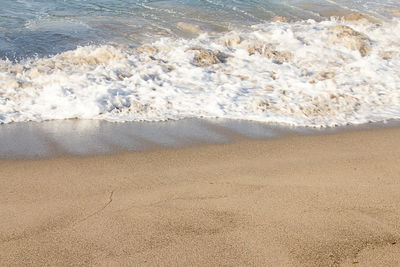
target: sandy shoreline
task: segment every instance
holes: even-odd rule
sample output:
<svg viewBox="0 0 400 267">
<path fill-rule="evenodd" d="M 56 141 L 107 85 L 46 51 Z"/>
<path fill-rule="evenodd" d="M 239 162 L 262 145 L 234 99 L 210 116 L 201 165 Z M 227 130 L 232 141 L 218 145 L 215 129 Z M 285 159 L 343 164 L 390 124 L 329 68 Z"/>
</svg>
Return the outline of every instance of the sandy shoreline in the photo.
<svg viewBox="0 0 400 267">
<path fill-rule="evenodd" d="M 289 127 L 291 126 L 269 124 L 260 122 L 241 120 L 217 119 L 193 119 L 171 120 L 163 122 L 136 122 L 116 123 L 98 120 L 58 120 L 38 122 L 15 123 L 0 125 L 0 159 L 22 159 L 49 158 L 71 156 L 82 156 L 107 155 L 130 151 L 146 151 L 190 147 L 203 145 L 235 143 L 252 139 L 256 140 L 277 139 L 295 135 L 320 135 L 351 131 L 373 130 L 379 128 L 385 128 L 400 127 L 400 121 L 396 120 L 385 122 L 329 128 Z"/>
<path fill-rule="evenodd" d="M 357 266 L 394 266 L 400 264 L 400 127 L 365 131 L 347 132 L 318 136 L 298 136 L 272 140 L 248 140 L 233 144 L 208 145 L 182 149 L 166 149 L 158 151 L 121 153 L 113 156 L 71 157 L 29 160 L 0 160 L 0 266 L 73 265 L 110 266 L 131 265 L 213 265 L 328 266 L 357 264 Z"/>
</svg>

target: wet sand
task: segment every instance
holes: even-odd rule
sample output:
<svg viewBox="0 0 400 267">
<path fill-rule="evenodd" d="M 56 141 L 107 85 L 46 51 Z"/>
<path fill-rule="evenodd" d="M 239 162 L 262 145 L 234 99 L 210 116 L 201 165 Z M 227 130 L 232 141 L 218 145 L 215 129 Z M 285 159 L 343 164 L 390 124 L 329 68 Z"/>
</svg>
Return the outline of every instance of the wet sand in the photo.
<svg viewBox="0 0 400 267">
<path fill-rule="evenodd" d="M 113 154 L 123 151 L 147 151 L 171 148 L 179 148 L 210 144 L 223 144 L 244 141 L 250 139 L 260 140 L 265 139 L 277 139 L 292 135 L 318 135 L 349 131 L 356 131 L 379 128 L 400 127 L 400 121 L 394 120 L 386 122 L 331 128 L 314 128 L 294 127 L 242 120 L 216 119 L 184 119 L 175 121 L 171 120 L 160 122 L 134 122 L 116 123 L 98 120 L 57 120 L 38 122 L 13 123 L 0 125 L 0 159 L 22 159 L 47 158 L 65 156 L 83 156 Z"/>
<path fill-rule="evenodd" d="M 211 144 L 186 148 L 157 149 L 149 151 L 119 153 L 112 155 L 58 157 L 49 159 L 14 160 L 0 159 L 0 266 L 81 265 L 87 266 L 182 265 L 213 266 L 217 265 L 238 266 L 248 265 L 293 266 L 400 266 L 400 127 L 359 131 L 341 132 L 317 136 L 290 136 L 280 139 L 258 140 L 242 139 L 232 144 Z"/>
</svg>

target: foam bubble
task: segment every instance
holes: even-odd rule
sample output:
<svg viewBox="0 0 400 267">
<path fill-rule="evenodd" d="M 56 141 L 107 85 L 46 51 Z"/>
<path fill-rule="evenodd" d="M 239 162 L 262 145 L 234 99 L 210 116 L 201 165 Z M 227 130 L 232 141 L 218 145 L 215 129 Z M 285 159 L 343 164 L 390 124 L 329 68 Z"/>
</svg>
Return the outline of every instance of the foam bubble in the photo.
<svg viewBox="0 0 400 267">
<path fill-rule="evenodd" d="M 316 22 L 312 20 L 290 23 L 278 21 L 254 26 L 252 31 L 227 33 L 216 37 L 211 37 L 204 33 L 193 39 L 164 38 L 136 49 L 125 46 L 107 45 L 82 47 L 47 58 L 30 59 L 19 63 L 0 61 L 0 123 L 78 118 L 117 121 L 154 121 L 195 117 L 243 119 L 300 126 L 321 127 L 362 123 L 400 118 L 400 35 L 400 23 L 396 20 L 378 23 L 372 22 L 361 23 L 333 19 L 328 21 Z"/>
</svg>

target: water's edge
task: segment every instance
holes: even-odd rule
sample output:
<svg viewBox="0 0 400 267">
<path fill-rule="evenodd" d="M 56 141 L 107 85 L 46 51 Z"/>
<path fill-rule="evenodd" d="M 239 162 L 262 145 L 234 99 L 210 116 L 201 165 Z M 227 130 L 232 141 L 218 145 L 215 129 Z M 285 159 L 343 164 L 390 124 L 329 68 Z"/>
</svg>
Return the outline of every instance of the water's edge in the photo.
<svg viewBox="0 0 400 267">
<path fill-rule="evenodd" d="M 184 119 L 176 121 L 156 122 L 135 122 L 115 123 L 98 120 L 58 120 L 42 122 L 13 123 L 0 126 L 0 159 L 20 159 L 51 158 L 63 156 L 84 156 L 113 154 L 125 151 L 143 151 L 174 148 L 180 148 L 200 145 L 233 143 L 248 140 L 261 140 L 281 138 L 296 135 L 302 136 L 332 134 L 347 131 L 371 130 L 390 127 L 400 127 L 400 121 L 396 120 L 380 123 L 371 123 L 359 125 L 320 129 L 301 127 L 293 127 L 241 120 L 213 119 Z"/>
</svg>

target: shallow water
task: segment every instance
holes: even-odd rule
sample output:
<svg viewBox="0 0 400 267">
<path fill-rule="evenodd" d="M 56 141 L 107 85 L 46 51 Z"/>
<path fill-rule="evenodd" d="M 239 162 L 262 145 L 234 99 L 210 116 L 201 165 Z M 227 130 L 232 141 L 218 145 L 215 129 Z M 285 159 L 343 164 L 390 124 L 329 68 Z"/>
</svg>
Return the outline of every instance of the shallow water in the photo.
<svg viewBox="0 0 400 267">
<path fill-rule="evenodd" d="M 265 1 L 188 0 L 174 1 L 7 1 L 0 2 L 0 123 L 53 120 L 58 119 L 97 119 L 120 122 L 129 121 L 157 121 L 188 118 L 219 118 L 249 120 L 298 126 L 321 127 L 366 123 L 400 118 L 400 24 L 398 19 L 400 3 L 392 0 L 378 1 L 311 0 Z M 361 20 L 344 20 L 338 17 L 355 12 L 363 13 Z M 275 16 L 285 16 L 287 21 L 275 21 Z"/>
<path fill-rule="evenodd" d="M 279 7 L 278 3 L 265 4 L 265 1 L 141 1 L 137 0 L 123 1 L 106 0 L 100 1 L 7 1 L 0 2 L 0 7 L 2 18 L 0 22 L 1 43 L 0 50 L 0 57 L 21 58 L 36 54 L 40 56 L 58 53 L 82 45 L 112 42 L 124 43 L 136 45 L 146 40 L 153 40 L 161 36 L 177 36 L 184 35 L 176 24 L 180 22 L 186 22 L 197 23 L 206 29 L 220 31 L 244 24 L 249 25 L 263 22 L 271 18 L 274 14 L 273 10 Z"/>
<path fill-rule="evenodd" d="M 357 11 L 367 13 L 379 18 L 393 18 L 393 11 L 400 10 L 400 2 L 396 0 L 375 1 L 365 0 L 354 1 L 344 0 L 271 0 L 267 1 L 263 0 L 176 0 L 160 1 L 138 0 L 119 1 L 111 0 L 74 0 L 68 1 L 58 0 L 54 1 L 34 0 L 2 0 L 0 4 L 0 57 L 12 59 L 53 54 L 76 48 L 79 45 L 95 44 L 113 42 L 137 45 L 146 41 L 154 40 L 162 36 L 183 36 L 188 37 L 188 33 L 182 30 L 176 23 L 183 22 L 199 25 L 206 31 L 223 31 L 232 30 L 270 21 L 275 15 L 283 16 L 296 20 L 309 19 L 322 20 L 332 15 L 343 14 L 353 11 Z"/>
</svg>

